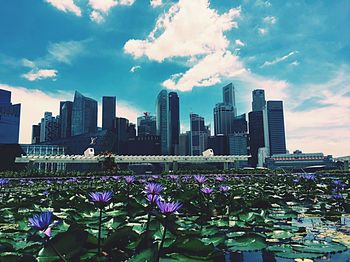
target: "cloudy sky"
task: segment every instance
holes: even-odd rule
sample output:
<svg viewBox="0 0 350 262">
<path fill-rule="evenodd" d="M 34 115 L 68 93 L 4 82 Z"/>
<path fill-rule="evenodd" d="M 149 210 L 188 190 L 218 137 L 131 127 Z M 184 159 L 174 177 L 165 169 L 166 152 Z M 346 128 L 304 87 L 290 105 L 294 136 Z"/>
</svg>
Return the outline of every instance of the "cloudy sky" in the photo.
<svg viewBox="0 0 350 262">
<path fill-rule="evenodd" d="M 102 95 L 116 95 L 118 101 L 117 114 L 133 121 L 145 111 L 155 112 L 155 98 L 162 88 L 179 92 L 182 132 L 188 129 L 190 111 L 204 116 L 208 124 L 213 122 L 213 106 L 222 100 L 221 87 L 231 82 L 235 85 L 238 113 L 248 113 L 251 109 L 251 90 L 259 88 L 265 89 L 267 99 L 284 100 L 287 137 L 287 148 L 291 151 L 298 149 L 308 152 L 322 152 L 335 155 L 350 155 L 350 34 L 348 29 L 350 22 L 350 2 L 346 0 L 329 1 L 281 0 L 150 0 L 2 0 L 0 11 L 0 88 L 13 91 L 13 102 L 22 102 L 22 116 L 20 142 L 26 143 L 30 142 L 32 124 L 38 122 L 45 111 L 51 111 L 57 115 L 60 100 L 72 100 L 75 89 L 101 102 Z"/>
</svg>

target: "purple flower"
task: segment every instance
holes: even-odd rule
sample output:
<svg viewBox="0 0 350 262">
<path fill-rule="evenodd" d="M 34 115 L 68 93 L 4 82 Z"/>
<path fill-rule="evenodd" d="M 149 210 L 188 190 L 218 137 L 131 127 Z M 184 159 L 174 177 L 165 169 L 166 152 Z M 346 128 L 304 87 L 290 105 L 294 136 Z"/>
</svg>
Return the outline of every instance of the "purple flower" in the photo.
<svg viewBox="0 0 350 262">
<path fill-rule="evenodd" d="M 345 184 L 343 184 L 340 180 L 337 180 L 333 181 L 333 183 L 336 189 L 340 190 L 341 189 L 345 188 Z"/>
<path fill-rule="evenodd" d="M 198 184 L 202 184 L 206 181 L 206 177 L 202 175 L 196 175 L 195 174 L 194 179 Z"/>
<path fill-rule="evenodd" d="M 177 180 L 178 178 L 178 176 L 174 175 L 170 175 L 169 178 L 171 180 Z"/>
<path fill-rule="evenodd" d="M 217 176 L 216 175 L 215 180 L 221 182 L 225 181 L 225 178 L 222 176 Z"/>
<path fill-rule="evenodd" d="M 307 174 L 303 175 L 303 178 L 306 180 L 312 182 L 310 181 L 315 181 L 316 180 L 316 176 L 311 174 Z"/>
<path fill-rule="evenodd" d="M 222 185 L 219 187 L 219 191 L 223 193 L 227 192 L 231 189 L 230 186 L 224 185 Z"/>
<path fill-rule="evenodd" d="M 131 184 L 135 181 L 135 177 L 133 176 L 125 176 L 124 178 L 127 184 Z"/>
<path fill-rule="evenodd" d="M 5 179 L 1 178 L 0 179 L 0 186 L 3 186 L 9 184 L 9 179 L 3 178 Z"/>
<path fill-rule="evenodd" d="M 202 188 L 201 191 L 203 194 L 207 194 L 208 195 L 212 193 L 213 191 L 213 189 L 206 187 L 204 188 Z"/>
<path fill-rule="evenodd" d="M 293 179 L 293 183 L 297 184 L 298 183 L 300 182 L 300 179 Z"/>
<path fill-rule="evenodd" d="M 157 205 L 161 212 L 162 213 L 166 215 L 168 215 L 175 212 L 181 208 L 182 206 L 182 204 L 178 202 L 167 202 L 159 200 L 157 201 Z"/>
<path fill-rule="evenodd" d="M 160 199 L 159 195 L 157 195 L 147 194 L 146 198 L 148 201 L 149 202 L 153 204 L 158 202 Z"/>
<path fill-rule="evenodd" d="M 343 198 L 342 194 L 338 193 L 334 194 L 332 196 L 333 199 L 338 200 L 343 199 Z"/>
<path fill-rule="evenodd" d="M 155 183 L 147 183 L 145 187 L 145 192 L 148 194 L 155 195 L 159 195 L 162 190 L 163 190 L 163 186 L 159 184 Z"/>
<path fill-rule="evenodd" d="M 51 225 L 52 213 L 51 211 L 47 211 L 39 214 L 34 215 L 32 218 L 29 218 L 29 222 L 30 222 L 32 228 L 42 231 L 46 236 L 51 237 Z"/>
<path fill-rule="evenodd" d="M 90 199 L 91 197 L 91 201 L 95 203 L 99 208 L 101 208 L 107 205 L 109 201 L 111 201 L 113 193 L 110 191 L 107 191 L 103 192 L 93 192 L 89 193 Z"/>
</svg>

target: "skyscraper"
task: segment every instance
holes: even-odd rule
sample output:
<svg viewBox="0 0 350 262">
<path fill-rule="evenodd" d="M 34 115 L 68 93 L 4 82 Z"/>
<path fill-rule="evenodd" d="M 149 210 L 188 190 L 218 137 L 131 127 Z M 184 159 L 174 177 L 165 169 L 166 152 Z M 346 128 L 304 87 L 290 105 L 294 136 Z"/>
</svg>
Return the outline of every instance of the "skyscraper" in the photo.
<svg viewBox="0 0 350 262">
<path fill-rule="evenodd" d="M 84 96 L 76 91 L 75 93 L 72 112 L 72 136 L 88 133 L 92 132 L 92 133 L 97 131 L 97 101 L 90 98 Z"/>
<path fill-rule="evenodd" d="M 226 104 L 231 105 L 233 106 L 234 116 L 236 116 L 237 112 L 236 106 L 235 95 L 235 89 L 232 83 L 229 84 L 223 87 L 223 103 Z"/>
<path fill-rule="evenodd" d="M 170 138 L 169 125 L 168 110 L 169 112 L 168 105 L 168 95 L 166 90 L 162 90 L 158 95 L 157 97 L 156 104 L 156 117 L 157 135 L 160 136 L 161 144 L 161 151 L 162 155 L 168 155 L 169 153 L 169 144 Z"/>
<path fill-rule="evenodd" d="M 17 144 L 19 139 L 20 114 L 21 112 L 21 104 L 17 104 L 13 105 L 11 102 L 11 92 L 9 91 L 0 89 L 0 144 Z"/>
<path fill-rule="evenodd" d="M 222 103 L 218 103 L 214 108 L 214 134 L 217 135 L 221 134 L 223 135 L 227 135 L 232 132 L 233 121 L 235 116 L 234 108 L 233 105 L 229 104 Z"/>
<path fill-rule="evenodd" d="M 103 96 L 102 103 L 102 129 L 104 130 L 108 130 L 113 129 L 116 116 L 116 97 L 114 96 Z"/>
<path fill-rule="evenodd" d="M 40 124 L 40 142 L 47 142 L 56 140 L 60 138 L 59 129 L 60 131 L 60 122 L 59 117 L 53 117 L 51 112 L 45 112 Z"/>
<path fill-rule="evenodd" d="M 73 102 L 69 101 L 61 101 L 60 104 L 60 137 L 62 138 L 66 138 L 71 136 L 72 134 L 72 118 Z"/>
<path fill-rule="evenodd" d="M 208 132 L 208 127 L 204 125 L 206 124 L 204 122 L 204 118 L 196 114 L 191 113 L 190 116 L 190 121 L 191 139 L 190 143 L 191 147 L 191 155 L 201 155 L 204 150 L 206 150 L 207 146 Z"/>
<path fill-rule="evenodd" d="M 32 125 L 32 144 L 38 144 L 40 141 L 40 129 L 41 123 L 37 124 L 39 125 Z"/>
<path fill-rule="evenodd" d="M 255 89 L 257 90 L 253 90 L 252 95 L 253 98 L 252 103 L 252 110 L 255 111 L 263 111 L 264 108 L 266 104 L 265 95 L 265 94 L 264 90 L 260 89 Z"/>
<path fill-rule="evenodd" d="M 285 131 L 284 122 L 283 105 L 283 101 L 267 101 L 267 115 L 268 123 L 269 139 L 269 143 L 270 155 L 277 154 L 286 154 L 286 146 Z"/>
<path fill-rule="evenodd" d="M 247 155 L 248 141 L 248 136 L 247 131 L 248 131 L 246 118 L 246 114 L 241 114 L 243 115 L 236 116 L 233 121 L 232 132 L 228 137 L 229 147 L 229 154 L 232 155 Z"/>
<path fill-rule="evenodd" d="M 179 144 L 180 127 L 179 112 L 179 98 L 177 93 L 175 92 L 170 92 L 168 96 L 169 106 L 169 132 L 170 142 L 169 140 L 170 146 L 170 154 L 173 155 L 177 155 L 179 152 L 179 148 L 178 150 Z"/>
<path fill-rule="evenodd" d="M 156 125 L 156 118 L 155 116 L 151 116 L 149 112 L 145 112 L 144 115 L 137 118 L 137 124 L 138 136 L 156 135 L 157 134 Z"/>
<path fill-rule="evenodd" d="M 250 160 L 250 164 L 252 167 L 256 167 L 258 163 L 258 152 L 259 148 L 265 147 L 264 130 L 264 128 L 263 111 L 253 111 L 248 114 L 249 124 L 249 141 L 250 153 L 251 157 Z"/>
</svg>

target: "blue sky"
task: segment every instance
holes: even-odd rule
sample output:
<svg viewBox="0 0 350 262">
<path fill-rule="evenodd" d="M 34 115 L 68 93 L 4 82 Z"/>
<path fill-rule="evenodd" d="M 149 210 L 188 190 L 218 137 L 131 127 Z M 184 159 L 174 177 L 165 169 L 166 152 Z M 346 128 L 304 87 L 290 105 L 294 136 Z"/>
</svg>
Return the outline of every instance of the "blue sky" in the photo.
<svg viewBox="0 0 350 262">
<path fill-rule="evenodd" d="M 336 155 L 350 155 L 350 36 L 348 27 L 350 23 L 350 2 L 346 0 L 331 1 L 213 0 L 152 0 L 3 0 L 0 9 L 0 87 L 13 91 L 13 102 L 22 102 L 21 142 L 30 142 L 31 124 L 39 121 L 45 111 L 58 112 L 58 101 L 64 99 L 71 100 L 75 89 L 100 101 L 103 95 L 116 95 L 118 102 L 117 114 L 133 121 L 145 111 L 155 112 L 155 98 L 162 88 L 179 92 L 182 130 L 188 129 L 190 111 L 205 116 L 207 123 L 212 123 L 214 105 L 221 100 L 221 87 L 231 82 L 235 85 L 238 113 L 248 113 L 251 108 L 251 90 L 264 87 L 268 99 L 284 100 L 287 137 L 287 147 L 291 150 L 300 149 L 306 152 L 323 152 Z"/>
</svg>

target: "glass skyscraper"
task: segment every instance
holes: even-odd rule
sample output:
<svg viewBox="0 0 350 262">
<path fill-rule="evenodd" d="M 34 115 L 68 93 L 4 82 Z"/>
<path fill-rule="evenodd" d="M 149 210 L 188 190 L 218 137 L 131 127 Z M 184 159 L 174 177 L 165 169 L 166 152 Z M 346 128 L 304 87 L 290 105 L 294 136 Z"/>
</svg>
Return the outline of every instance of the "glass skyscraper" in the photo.
<svg viewBox="0 0 350 262">
<path fill-rule="evenodd" d="M 51 112 L 45 112 L 44 114 L 44 118 L 41 119 L 40 128 L 40 142 L 47 142 L 56 140 L 60 138 L 60 132 L 59 134 L 60 126 L 60 121 L 59 117 L 53 117 Z"/>
<path fill-rule="evenodd" d="M 257 90 L 253 90 L 252 95 L 253 98 L 252 103 L 252 110 L 255 111 L 263 111 L 264 108 L 266 104 L 265 95 L 265 94 L 264 90 L 260 89 L 255 89 Z"/>
<path fill-rule="evenodd" d="M 270 148 L 269 146 L 271 156 L 275 154 L 286 154 L 286 146 L 285 131 L 284 122 L 283 105 L 283 101 L 267 101 L 267 114 L 268 124 L 269 140 Z"/>
<path fill-rule="evenodd" d="M 191 147 L 191 155 L 201 155 L 203 151 L 205 151 L 207 146 L 208 132 L 208 128 L 209 127 L 205 126 L 204 118 L 196 114 L 191 113 L 190 116 L 190 121 L 191 139 L 190 143 Z"/>
<path fill-rule="evenodd" d="M 177 155 L 179 152 L 179 141 L 180 129 L 179 108 L 179 98 L 177 93 L 175 92 L 170 92 L 168 96 L 169 108 L 169 122 L 170 152 L 171 155 Z"/>
<path fill-rule="evenodd" d="M 90 98 L 84 96 L 76 91 L 74 98 L 72 114 L 72 136 L 88 133 L 93 133 L 97 131 L 97 101 Z"/>
<path fill-rule="evenodd" d="M 229 84 L 223 87 L 223 103 L 232 105 L 234 108 L 236 114 L 236 110 L 235 93 L 235 89 L 232 83 Z"/>
<path fill-rule="evenodd" d="M 17 144 L 19 140 L 20 115 L 21 111 L 21 104 L 17 104 L 13 105 L 11 102 L 11 92 L 9 91 L 0 89 L 0 144 Z"/>
<path fill-rule="evenodd" d="M 169 112 L 168 103 L 168 94 L 166 90 L 162 90 L 158 95 L 157 97 L 156 104 L 156 117 L 157 135 L 160 136 L 161 144 L 161 151 L 162 155 L 168 155 L 169 153 L 169 145 L 170 136 L 169 127 L 169 123 L 168 110 Z"/>
<path fill-rule="evenodd" d="M 155 116 L 151 116 L 149 112 L 145 112 L 144 115 L 137 118 L 137 124 L 138 136 L 156 135 L 157 134 L 156 129 L 156 118 Z"/>
<path fill-rule="evenodd" d="M 258 163 L 258 152 L 259 148 L 265 147 L 264 130 L 264 128 L 263 111 L 253 111 L 248 114 L 249 124 L 249 141 L 250 153 L 251 157 L 250 160 L 250 164 L 252 167 L 256 167 Z"/>
<path fill-rule="evenodd" d="M 69 101 L 61 101 L 60 104 L 60 137 L 62 138 L 66 138 L 71 136 L 72 134 L 72 129 L 71 131 L 72 125 L 72 118 L 73 102 Z"/>
<path fill-rule="evenodd" d="M 229 104 L 222 103 L 218 103 L 214 108 L 214 132 L 215 136 L 218 135 L 227 135 L 231 133 L 232 131 L 233 121 L 235 116 L 234 109 L 233 105 Z"/>
<path fill-rule="evenodd" d="M 116 116 L 116 97 L 114 96 L 103 96 L 102 103 L 102 129 L 105 130 L 109 130 L 114 128 L 114 124 Z"/>
</svg>

